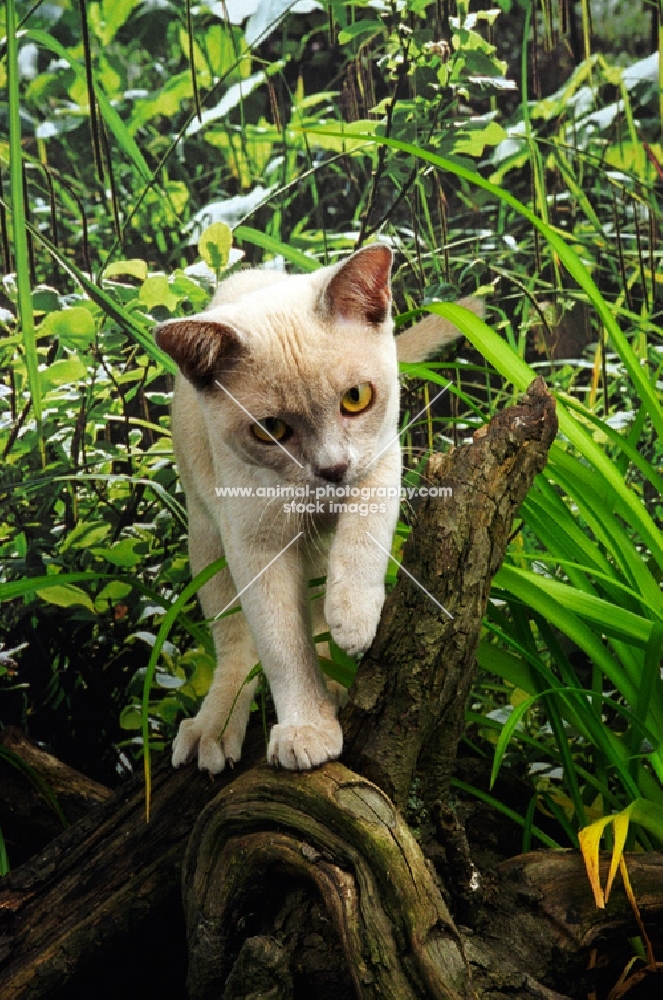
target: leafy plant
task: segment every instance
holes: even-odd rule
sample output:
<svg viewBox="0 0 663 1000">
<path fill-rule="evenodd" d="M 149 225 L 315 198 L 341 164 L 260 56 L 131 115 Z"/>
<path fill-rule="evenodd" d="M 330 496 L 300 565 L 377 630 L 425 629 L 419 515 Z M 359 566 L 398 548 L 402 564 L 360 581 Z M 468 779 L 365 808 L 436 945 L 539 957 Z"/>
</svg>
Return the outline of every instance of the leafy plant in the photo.
<svg viewBox="0 0 663 1000">
<path fill-rule="evenodd" d="M 218 5 L 156 7 L 127 0 L 29 6 L 11 1 L 5 9 L 10 144 L 0 138 L 0 171 L 9 178 L 10 200 L 0 190 L 0 235 L 6 267 L 0 316 L 7 335 L 0 344 L 5 379 L 0 397 L 2 613 L 11 646 L 30 644 L 18 663 L 21 685 L 8 692 L 15 713 L 43 740 L 57 735 L 60 753 L 110 782 L 142 753 L 149 781 L 150 750 L 165 745 L 182 710 L 193 712 L 214 670 L 211 640 L 198 614 L 185 551 L 186 521 L 172 458 L 167 409 L 174 365 L 151 341 L 154 322 L 203 310 L 216 283 L 241 260 L 312 271 L 378 234 L 398 252 L 393 288 L 401 323 L 422 305 L 457 322 L 467 341 L 455 359 L 403 367 L 404 427 L 445 385 L 450 388 L 403 436 L 408 482 L 419 481 L 428 451 L 460 442 L 538 374 L 544 374 L 558 402 L 561 434 L 521 512 L 522 519 L 493 588 L 478 656 L 481 670 L 468 711 L 468 749 L 494 755 L 493 772 L 512 766 L 532 782 L 530 807 L 517 817 L 524 839 L 573 844 L 588 821 L 639 800 L 661 806 L 663 700 L 659 667 L 662 638 L 661 458 L 659 248 L 661 154 L 658 79 L 653 62 L 592 53 L 588 28 L 585 57 L 559 90 L 532 101 L 527 55 L 537 12 L 510 12 L 508 24 L 526 40 L 511 62 L 521 94 L 495 44 L 504 15 L 459 2 L 448 20 L 432 0 L 387 4 L 330 0 L 301 14 L 271 1 L 233 24 Z M 449 304 L 460 294 L 477 290 L 485 296 L 493 329 Z M 563 357 L 558 342 L 568 324 L 587 327 L 583 345 Z M 349 682 L 354 665 L 332 646 L 330 673 Z M 535 823 L 537 810 L 558 825 L 554 840 Z M 408 530 L 406 508 L 393 546 L 396 557 Z M 641 825 L 633 835 L 644 845 L 653 834 Z M 546 5 L 546 39 L 555 22 Z M 504 808 L 485 788 L 474 792 Z"/>
</svg>

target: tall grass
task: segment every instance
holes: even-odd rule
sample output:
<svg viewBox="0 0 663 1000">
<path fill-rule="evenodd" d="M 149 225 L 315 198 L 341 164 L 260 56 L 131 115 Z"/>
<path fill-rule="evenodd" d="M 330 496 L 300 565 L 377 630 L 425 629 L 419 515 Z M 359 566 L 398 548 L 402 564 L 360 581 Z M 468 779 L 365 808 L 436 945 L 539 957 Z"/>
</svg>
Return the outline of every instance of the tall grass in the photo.
<svg viewBox="0 0 663 1000">
<path fill-rule="evenodd" d="M 21 327 L 25 361 L 33 411 L 38 430 L 42 462 L 45 462 L 42 427 L 42 405 L 34 322 L 28 252 L 28 239 L 26 223 L 20 108 L 18 53 L 16 30 L 16 16 L 14 0 L 6 0 L 7 53 L 6 57 L 8 98 L 10 177 L 14 255 L 18 296 L 18 309 Z"/>
<path fill-rule="evenodd" d="M 496 243 L 512 226 L 523 237 L 517 266 L 500 243 L 491 270 L 512 280 L 527 301 L 569 290 L 593 308 L 598 332 L 588 401 L 581 403 L 552 367 L 549 380 L 558 402 L 560 436 L 521 511 L 522 525 L 496 578 L 477 658 L 487 677 L 497 678 L 513 711 L 505 722 L 468 709 L 468 720 L 494 746 L 493 779 L 506 763 L 549 764 L 563 776 L 537 788 L 521 822 L 524 848 L 534 836 L 548 843 L 534 819 L 537 805 L 558 818 L 561 842 L 576 843 L 578 827 L 600 810 L 621 808 L 639 797 L 661 802 L 663 699 L 658 665 L 661 649 L 663 542 L 639 483 L 660 491 L 661 473 L 640 447 L 645 434 L 663 431 L 656 367 L 643 364 L 654 325 L 645 313 L 637 315 L 638 290 L 653 303 L 656 281 L 653 241 L 647 261 L 636 232 L 639 260 L 631 269 L 615 207 L 616 254 L 605 237 L 612 210 L 601 191 L 587 189 L 582 173 L 593 160 L 561 131 L 551 140 L 537 135 L 537 113 L 523 85 L 521 110 L 525 139 L 522 166 L 531 168 L 535 195 L 531 204 L 508 164 L 497 169 L 502 183 L 492 183 L 460 161 L 412 141 L 408 115 L 415 115 L 418 137 L 430 116 L 432 140 L 454 147 L 460 104 L 435 63 L 423 65 L 424 74 L 439 73 L 438 97 L 425 101 L 414 86 L 397 100 L 389 68 L 380 70 L 390 95 L 380 110 L 393 127 L 391 135 L 376 136 L 376 120 L 320 125 L 334 114 L 335 97 L 304 92 L 303 75 L 291 93 L 284 62 L 258 63 L 271 111 L 253 122 L 240 84 L 254 75 L 251 51 L 239 28 L 212 23 L 186 4 L 182 22 L 167 22 L 174 65 L 155 93 L 129 98 L 103 51 L 117 45 L 115 24 L 85 46 L 84 57 L 47 30 L 27 24 L 25 39 L 58 59 L 59 86 L 68 99 L 81 92 L 79 118 L 92 126 L 100 168 L 110 172 L 103 189 L 79 150 L 91 148 L 76 129 L 60 133 L 57 160 L 78 156 L 70 187 L 53 171 L 55 193 L 66 209 L 67 249 L 24 213 L 23 167 L 37 165 L 21 148 L 15 0 L 7 0 L 11 203 L 18 289 L 21 356 L 11 357 L 20 401 L 25 363 L 44 472 L 13 483 L 9 576 L 26 572 L 28 579 L 0 582 L 0 599 L 23 603 L 37 619 L 48 603 L 97 650 L 99 634 L 120 655 L 112 613 L 123 594 L 134 634 L 150 629 L 152 648 L 126 688 L 137 711 L 131 723 L 149 782 L 150 749 L 172 730 L 176 698 L 152 687 L 160 663 L 182 680 L 191 663 L 166 652 L 166 635 L 192 638 L 202 659 L 210 653 L 209 639 L 186 612 L 201 579 L 187 586 L 179 517 L 163 415 L 135 409 L 144 389 L 165 400 L 163 377 L 175 369 L 151 338 L 152 320 L 202 309 L 208 292 L 181 270 L 193 258 L 182 229 L 205 204 L 201 192 L 246 191 L 270 182 L 270 190 L 234 228 L 234 243 L 309 271 L 353 246 L 356 235 L 371 231 L 366 215 L 386 191 L 389 210 L 376 228 L 393 236 L 407 263 L 397 275 L 397 289 L 410 306 L 419 305 L 429 285 L 445 289 L 480 272 L 482 246 L 469 213 L 459 222 L 449 218 L 440 178 L 452 178 L 465 203 L 497 205 Z M 485 359 L 485 368 L 463 364 L 405 366 L 407 374 L 445 386 L 453 371 L 455 407 L 465 407 L 464 422 L 480 422 L 539 374 L 523 357 L 528 334 L 505 323 L 506 339 L 453 305 L 437 302 L 426 307 L 452 319 Z M 57 304 L 57 337 L 34 327 L 27 239 L 42 248 L 69 284 Z M 626 390 L 639 400 L 639 414 L 625 434 L 610 426 L 606 352 L 614 351 Z M 553 162 L 584 222 L 567 235 L 556 227 L 545 183 Z M 346 70 L 363 87 L 368 42 L 347 28 L 375 15 L 340 6 L 338 16 L 347 16 Z M 564 118 L 563 105 L 580 87 L 615 78 L 602 56 L 594 56 L 577 69 L 549 118 Z M 72 221 L 72 203 L 90 213 L 96 279 L 74 258 L 80 225 Z M 39 370 L 39 337 L 76 376 L 58 386 Z M 402 67 L 408 32 L 390 34 L 377 14 L 372 38 Z M 30 458 L 19 428 L 5 443 L 10 471 Z M 623 146 L 639 142 L 629 94 L 619 77 L 625 124 Z M 648 196 L 641 174 L 633 195 L 622 175 L 611 188 L 638 207 Z M 127 444 L 97 439 L 100 425 L 122 420 Z M 86 341 L 73 319 L 72 301 L 88 313 L 95 332 Z M 131 52 L 143 60 L 141 86 L 154 89 L 154 53 Z M 485 380 L 487 402 L 475 400 L 462 381 L 469 372 Z M 448 61 L 470 59 L 482 40 L 476 34 Z M 48 558 L 36 572 L 25 553 L 48 546 Z M 162 538 L 150 525 L 164 510 L 173 520 Z M 145 257 L 104 271 L 104 264 L 120 254 Z M 480 125 L 463 121 L 465 150 Z M 44 450 L 41 399 L 53 445 Z M 533 265 L 547 254 L 548 283 Z M 583 32 L 589 56 L 588 7 L 583 4 Z M 49 143 L 40 146 L 40 169 L 48 167 Z M 521 85 L 527 82 L 527 49 L 522 47 Z M 426 437 L 429 447 L 437 425 L 428 417 Z M 613 302 L 603 285 L 622 286 Z M 141 616 L 147 604 L 154 619 L 147 627 Z M 221 97 L 208 120 L 199 115 Z M 590 666 L 580 675 L 576 653 Z"/>
<path fill-rule="evenodd" d="M 508 618 L 492 604 L 485 622 L 489 633 L 500 637 L 501 648 L 485 637 L 479 650 L 479 663 L 530 696 L 498 743 L 493 776 L 501 763 L 506 743 L 525 713 L 540 701 L 551 726 L 576 828 L 586 822 L 586 809 L 598 796 L 610 803 L 618 787 L 618 801 L 629 802 L 639 797 L 663 804 L 660 782 L 663 778 L 663 685 L 659 666 L 663 649 L 663 599 L 658 582 L 663 574 L 663 544 L 660 531 L 637 492 L 625 482 L 619 468 L 594 438 L 595 427 L 619 447 L 611 428 L 601 419 L 583 420 L 584 408 L 556 393 L 561 438 L 552 446 L 548 467 L 523 505 L 522 517 L 540 546 L 510 556 L 495 578 L 493 597 L 507 601 L 511 612 Z M 593 279 L 565 238 L 509 193 L 455 163 L 413 145 L 366 134 L 366 141 L 384 144 L 411 157 L 427 162 L 484 190 L 526 218 L 538 230 L 597 311 L 656 431 L 663 431 L 663 410 L 655 388 Z M 455 305 L 438 303 L 425 307 L 451 320 L 505 380 L 523 392 L 537 373 L 485 323 Z M 592 688 L 582 689 L 557 636 L 564 635 L 585 652 L 592 665 Z M 638 466 L 650 482 L 659 482 L 657 470 L 640 455 Z M 616 732 L 605 720 L 606 704 L 623 719 Z M 537 563 L 535 571 L 516 565 L 522 555 Z M 576 733 L 573 753 L 569 748 L 569 732 Z M 574 827 L 567 825 L 569 835 L 575 843 Z"/>
</svg>

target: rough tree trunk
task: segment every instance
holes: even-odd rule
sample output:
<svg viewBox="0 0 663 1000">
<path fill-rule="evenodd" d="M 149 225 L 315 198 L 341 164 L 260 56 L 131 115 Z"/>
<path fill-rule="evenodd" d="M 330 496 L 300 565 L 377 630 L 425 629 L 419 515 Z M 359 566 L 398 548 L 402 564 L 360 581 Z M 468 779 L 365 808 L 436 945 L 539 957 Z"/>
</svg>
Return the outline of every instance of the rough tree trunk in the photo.
<svg viewBox="0 0 663 1000">
<path fill-rule="evenodd" d="M 473 931 L 456 927 L 445 902 L 446 889 L 400 815 L 416 774 L 429 811 L 448 832 L 448 861 L 453 836 L 463 839 L 445 805 L 490 580 L 501 562 L 517 508 L 544 461 L 556 428 L 553 403 L 539 379 L 521 403 L 502 412 L 476 437 L 475 444 L 432 459 L 426 474 L 431 484 L 451 485 L 454 499 L 422 503 L 403 563 L 430 596 L 403 573 L 389 598 L 375 643 L 363 661 L 342 720 L 347 741 L 343 761 L 304 774 L 277 772 L 263 765 L 264 745 L 259 727 L 251 727 L 239 776 L 228 771 L 212 782 L 191 767 L 173 773 L 165 760 L 155 770 L 152 820 L 145 826 L 140 780 L 129 783 L 6 880 L 0 888 L 0 1000 L 53 998 L 80 985 L 82 973 L 110 952 L 122 957 L 128 940 L 139 937 L 146 918 L 171 902 L 182 871 L 189 956 L 189 987 L 192 998 L 288 1000 L 297 996 L 378 998 L 534 997 L 555 1000 L 551 985 L 573 996 L 587 995 L 582 975 L 592 948 L 605 933 L 631 934 L 632 914 L 624 893 L 616 889 L 606 912 L 597 911 L 576 852 L 539 852 L 506 861 L 492 870 Z M 663 917 L 663 862 L 658 855 L 629 859 L 632 882 L 646 922 L 656 927 Z"/>
</svg>

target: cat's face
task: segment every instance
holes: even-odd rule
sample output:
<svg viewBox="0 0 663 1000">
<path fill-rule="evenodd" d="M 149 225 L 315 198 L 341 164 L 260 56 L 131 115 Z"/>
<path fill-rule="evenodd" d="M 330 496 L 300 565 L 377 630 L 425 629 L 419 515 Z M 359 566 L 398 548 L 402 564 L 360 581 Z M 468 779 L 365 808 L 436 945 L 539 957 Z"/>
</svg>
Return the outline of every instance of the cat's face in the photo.
<svg viewBox="0 0 663 1000">
<path fill-rule="evenodd" d="M 398 368 L 390 314 L 390 250 L 380 244 L 356 253 L 340 267 L 326 268 L 311 275 L 290 277 L 214 307 L 200 316 L 161 325 L 156 337 L 199 391 L 213 445 L 221 440 L 245 465 L 271 472 L 270 480 L 296 485 L 330 483 L 352 485 L 397 432 L 398 408 Z"/>
</svg>

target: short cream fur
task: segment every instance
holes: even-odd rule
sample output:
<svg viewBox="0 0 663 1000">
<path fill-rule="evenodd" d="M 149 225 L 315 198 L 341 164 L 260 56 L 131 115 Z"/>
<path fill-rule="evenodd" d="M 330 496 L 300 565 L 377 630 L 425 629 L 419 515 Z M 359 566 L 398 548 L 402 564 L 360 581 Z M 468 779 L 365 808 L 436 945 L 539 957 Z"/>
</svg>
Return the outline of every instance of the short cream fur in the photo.
<svg viewBox="0 0 663 1000">
<path fill-rule="evenodd" d="M 340 263 L 305 276 L 260 270 L 242 271 L 223 282 L 206 312 L 159 325 L 155 339 L 178 363 L 172 413 L 173 442 L 188 509 L 190 562 L 193 575 L 224 554 L 229 565 L 199 591 L 205 617 L 214 618 L 242 589 L 241 610 L 212 625 L 217 658 L 213 683 L 196 717 L 182 722 L 173 746 L 174 767 L 197 756 L 198 766 L 215 774 L 239 759 L 256 682 L 241 686 L 259 659 L 270 685 L 278 720 L 270 732 L 267 760 L 290 769 L 307 769 L 342 754 L 342 732 L 337 720 L 338 702 L 323 681 L 312 636 L 328 629 L 339 646 L 354 655 L 364 651 L 374 638 L 384 599 L 384 578 L 399 506 L 398 495 L 380 501 L 378 513 L 289 513 L 280 498 L 217 496 L 218 487 L 319 487 L 327 485 L 399 488 L 401 471 L 398 360 L 419 361 L 459 334 L 442 318 L 431 315 L 395 339 L 391 317 L 391 251 L 385 244 L 372 244 Z M 371 384 L 370 406 L 350 416 L 340 406 L 345 392 L 364 383 Z M 259 439 L 250 426 L 269 417 L 286 422 L 283 446 Z M 312 600 L 308 580 L 327 575 L 326 599 Z M 481 314 L 481 302 L 468 298 L 460 303 Z"/>
</svg>

